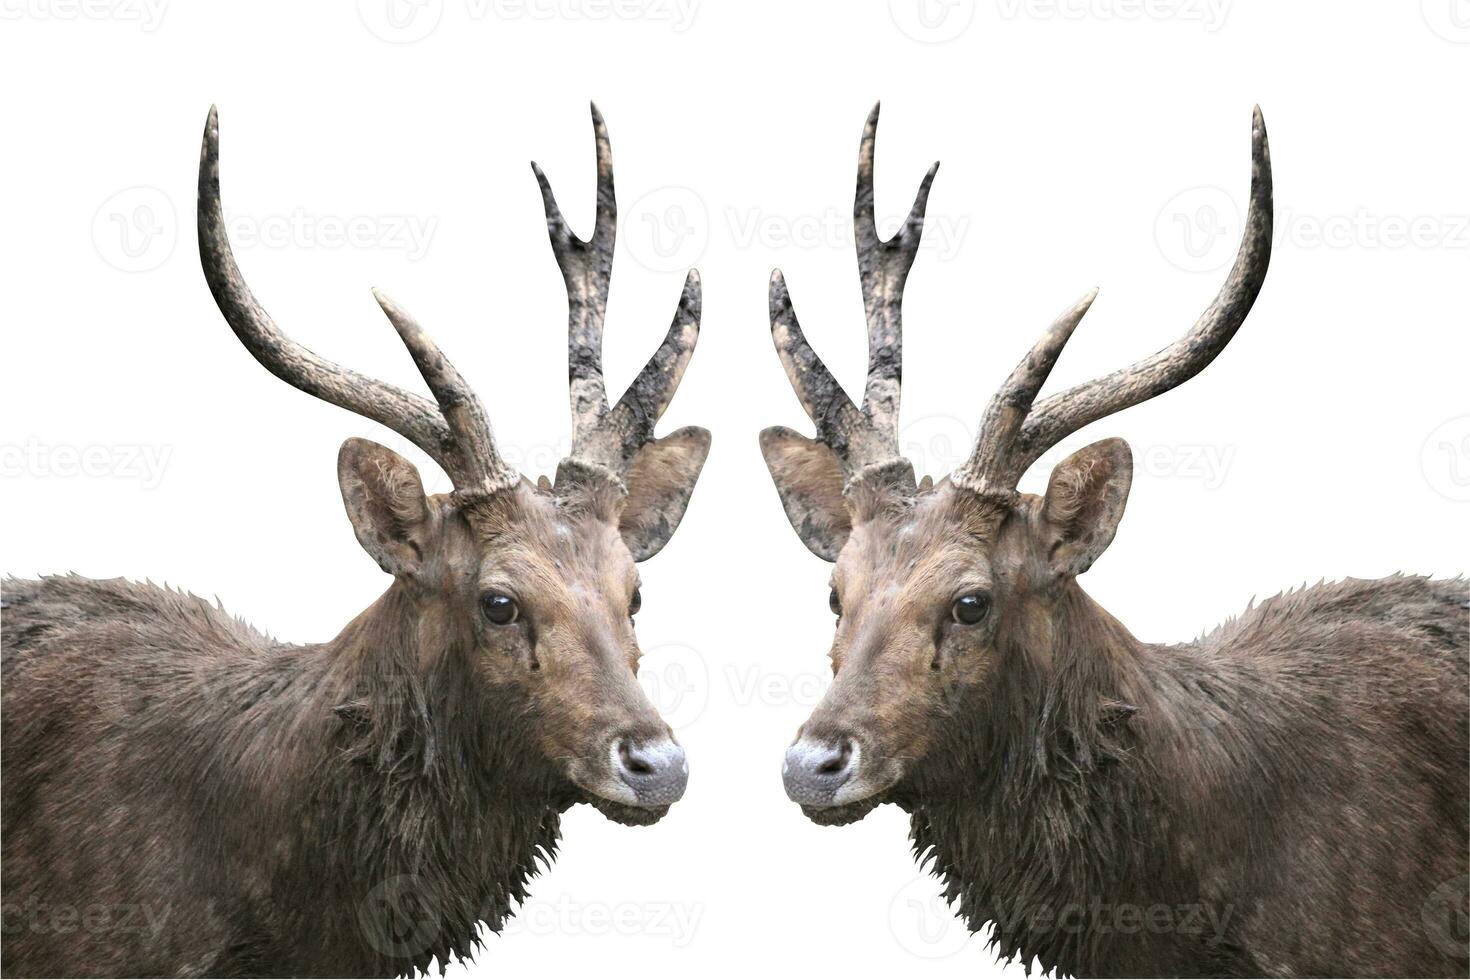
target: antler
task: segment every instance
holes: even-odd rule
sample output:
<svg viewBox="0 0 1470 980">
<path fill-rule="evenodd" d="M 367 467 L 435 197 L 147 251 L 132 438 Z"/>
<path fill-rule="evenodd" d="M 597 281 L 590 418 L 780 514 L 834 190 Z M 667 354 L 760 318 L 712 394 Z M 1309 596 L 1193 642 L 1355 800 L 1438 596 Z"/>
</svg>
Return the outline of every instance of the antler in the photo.
<svg viewBox="0 0 1470 980">
<path fill-rule="evenodd" d="M 689 271 L 670 330 L 658 349 L 616 404 L 609 408 L 602 368 L 602 339 L 616 233 L 616 207 L 610 146 L 603 118 L 594 103 L 591 108 L 597 161 L 596 216 L 592 237 L 584 241 L 573 235 L 557 204 L 548 179 L 536 162 L 531 164 L 541 190 L 552 248 L 565 281 L 568 298 L 570 399 L 573 425 L 572 454 L 558 467 L 557 486 L 582 481 L 588 471 L 620 477 L 640 447 L 652 441 L 654 427 L 671 400 L 697 343 L 701 310 L 701 283 L 697 271 Z"/>
<path fill-rule="evenodd" d="M 1272 181 L 1268 140 L 1259 106 L 1253 114 L 1251 195 L 1242 241 L 1230 273 L 1219 294 L 1186 335 L 1168 347 L 1132 365 L 1032 404 L 1062 349 L 1095 297 L 1095 289 L 1059 318 L 1041 338 L 992 399 L 983 418 L 981 431 L 969 458 L 951 477 L 954 484 L 982 494 L 1012 495 L 1021 476 L 1044 453 L 1067 436 L 1090 423 L 1167 392 L 1195 376 L 1225 348 L 1247 316 L 1261 288 L 1269 264 L 1273 227 Z"/>
<path fill-rule="evenodd" d="M 457 490 L 493 492 L 516 484 L 520 478 L 499 456 L 483 406 L 451 363 L 413 319 L 375 289 L 374 294 L 414 360 L 437 403 L 345 368 L 316 354 L 286 336 L 253 297 L 235 261 L 226 231 L 219 185 L 218 114 L 211 108 L 203 137 L 198 184 L 197 226 L 202 269 L 219 309 L 243 345 L 272 374 L 304 392 L 389 427 L 426 452 L 447 472 Z"/>
<path fill-rule="evenodd" d="M 803 336 L 781 271 L 772 272 L 769 300 L 773 339 L 779 357 L 803 407 L 817 427 L 817 439 L 833 450 L 850 478 L 866 470 L 885 470 L 909 489 L 913 489 L 913 467 L 899 455 L 898 420 L 901 385 L 901 309 L 903 288 L 920 243 L 929 192 L 939 164 L 933 164 L 922 181 L 910 211 L 901 229 L 888 242 L 878 238 L 874 209 L 873 168 L 875 138 L 880 106 L 875 105 L 867 120 L 860 146 L 854 213 L 856 247 L 868 329 L 869 351 L 866 386 L 861 410 L 856 407 Z"/>
</svg>

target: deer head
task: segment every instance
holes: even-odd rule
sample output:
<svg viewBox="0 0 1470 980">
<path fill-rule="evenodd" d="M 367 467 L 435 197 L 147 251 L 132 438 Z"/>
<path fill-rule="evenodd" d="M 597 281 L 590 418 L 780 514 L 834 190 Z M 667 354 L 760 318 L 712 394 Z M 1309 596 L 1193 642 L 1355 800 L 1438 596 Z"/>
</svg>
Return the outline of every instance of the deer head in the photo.
<svg viewBox="0 0 1470 980">
<path fill-rule="evenodd" d="M 432 393 L 434 402 L 327 361 L 288 338 L 252 296 L 231 253 L 220 200 L 217 115 L 212 109 L 204 134 L 199 177 L 198 229 L 202 267 L 219 309 L 247 350 L 275 376 L 311 395 L 381 423 L 429 454 L 453 480 L 453 493 L 427 497 L 414 465 L 380 444 L 349 438 L 338 453 L 338 477 L 347 513 L 360 544 L 395 581 L 371 623 L 380 643 L 406 643 L 425 671 L 450 663 L 467 686 L 465 715 L 487 728 L 486 739 L 512 755 L 500 765 L 545 773 L 571 797 L 593 803 L 616 820 L 655 821 L 684 791 L 688 773 L 683 751 L 636 681 L 639 652 L 632 622 L 641 602 L 636 564 L 660 551 L 679 524 L 709 449 L 711 435 L 702 428 L 684 428 L 657 440 L 652 431 L 673 395 L 698 339 L 701 297 L 698 274 L 690 271 L 672 325 L 657 351 L 616 404 L 609 405 L 602 374 L 602 339 L 616 228 L 612 163 L 605 125 L 595 106 L 592 110 L 597 165 L 597 223 L 588 241 L 572 236 L 541 170 L 532 164 L 542 191 L 551 243 L 568 289 L 573 449 L 557 468 L 555 483 L 526 481 L 501 458 L 481 401 L 414 319 L 381 293 L 374 293 Z"/>
<path fill-rule="evenodd" d="M 1124 441 L 1110 438 L 1081 449 L 1055 467 L 1044 496 L 1017 493 L 1018 480 L 1045 451 L 1091 422 L 1164 393 L 1194 376 L 1220 353 L 1246 317 L 1261 287 L 1268 264 L 1272 232 L 1271 176 L 1266 133 L 1259 109 L 1254 115 L 1251 200 L 1242 245 L 1223 289 L 1186 336 L 1148 359 L 1037 402 L 1036 396 L 1066 342 L 1097 294 L 1089 293 L 1054 322 L 990 401 L 971 454 L 951 476 L 916 483 L 913 466 L 899 454 L 898 431 L 902 289 L 917 251 L 933 170 L 925 177 L 907 220 L 893 240 L 878 240 L 873 212 L 873 152 L 878 110 L 875 106 L 861 139 L 854 221 L 869 340 L 869 371 L 862 408 L 853 404 L 803 337 L 780 271 L 771 277 L 770 311 L 775 347 L 798 396 L 817 429 L 815 440 L 779 426 L 762 431 L 761 446 L 789 520 L 808 549 L 834 564 L 829 602 L 838 619 L 832 650 L 833 683 L 787 752 L 783 772 L 787 793 L 813 819 L 827 824 L 855 820 L 887 799 L 906 804 L 940 793 L 965 769 L 994 763 L 981 744 L 1017 707 L 1003 702 L 1026 674 L 1046 674 L 1061 648 L 1120 627 L 1087 599 L 1075 582 L 1109 546 L 1122 515 L 1131 482 L 1131 452 Z M 1097 718 L 1121 706 L 1095 705 Z"/>
</svg>

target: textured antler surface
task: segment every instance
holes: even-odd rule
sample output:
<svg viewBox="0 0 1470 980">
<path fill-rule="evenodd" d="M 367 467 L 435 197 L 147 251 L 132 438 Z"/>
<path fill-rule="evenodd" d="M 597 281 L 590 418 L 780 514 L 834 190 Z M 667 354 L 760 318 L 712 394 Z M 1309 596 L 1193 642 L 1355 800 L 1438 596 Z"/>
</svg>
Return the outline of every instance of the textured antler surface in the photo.
<svg viewBox="0 0 1470 980">
<path fill-rule="evenodd" d="M 626 471 L 638 449 L 652 441 L 654 427 L 671 400 L 697 343 L 701 310 L 701 281 L 696 271 L 689 271 L 675 316 L 662 344 L 615 405 L 609 408 L 602 368 L 602 341 L 616 230 L 616 207 L 610 146 L 603 118 L 594 104 L 591 109 L 597 156 L 597 212 L 592 236 L 584 241 L 574 236 L 559 208 L 547 177 L 537 164 L 531 163 L 541 190 L 552 248 L 566 284 L 569 310 L 568 318 L 570 395 L 573 426 L 572 453 L 559 469 L 558 480 L 580 481 L 588 469 L 619 475 Z"/>
<path fill-rule="evenodd" d="M 482 406 L 455 369 L 416 323 L 382 296 L 377 297 L 438 400 L 438 407 L 424 398 L 360 374 L 313 353 L 284 334 L 252 295 L 234 258 L 227 235 L 219 186 L 218 114 L 211 108 L 203 136 L 198 183 L 197 225 L 201 262 L 206 280 L 222 314 L 246 349 L 276 377 L 307 393 L 389 427 L 426 452 L 445 470 L 459 490 L 493 490 L 514 484 L 519 478 L 498 456 Z"/>
<path fill-rule="evenodd" d="M 928 197 L 939 163 L 934 164 L 923 179 L 914 202 L 900 230 L 886 242 L 878 237 L 874 210 L 873 161 L 879 106 L 875 106 L 867 119 L 860 146 L 854 210 L 856 248 L 868 330 L 869 350 L 868 367 L 862 408 L 855 405 L 807 341 L 798 323 L 783 275 L 778 269 L 772 273 L 769 300 L 772 334 L 777 353 L 803 407 L 816 425 L 818 440 L 833 450 L 849 478 L 865 471 L 881 470 L 896 475 L 910 490 L 913 485 L 912 467 L 900 458 L 898 442 L 898 416 L 900 400 L 902 348 L 901 311 L 903 288 L 919 247 Z"/>
<path fill-rule="evenodd" d="M 992 399 L 971 457 L 953 476 L 953 483 L 982 493 L 1011 493 L 1026 470 L 1052 446 L 1087 424 L 1167 392 L 1195 376 L 1224 349 L 1244 321 L 1260 291 L 1269 265 L 1273 227 L 1272 180 L 1268 139 L 1259 106 L 1253 114 L 1251 195 L 1242 242 L 1228 278 L 1213 302 L 1184 337 L 1150 357 L 1102 377 L 1051 396 L 1032 406 L 1032 401 L 1064 344 L 1091 302 L 1094 292 L 1056 322 Z"/>
<path fill-rule="evenodd" d="M 952 483 L 983 493 L 1007 493 L 1014 488 L 1021 474 L 1014 471 L 1019 459 L 1014 448 L 1037 394 L 1049 375 L 1064 346 L 1097 296 L 1095 288 L 1056 319 L 993 397 L 982 419 L 979 436 L 969 459 L 952 477 Z"/>
<path fill-rule="evenodd" d="M 880 106 L 876 104 L 867 119 L 861 139 L 854 208 L 854 225 L 857 255 L 869 338 L 868 370 L 862 409 L 876 431 L 890 434 L 896 454 L 899 417 L 902 361 L 901 306 L 904 286 L 920 245 L 928 197 L 940 163 L 934 163 L 923 179 L 907 218 L 893 238 L 885 242 L 878 238 L 874 200 L 874 149 Z"/>
<path fill-rule="evenodd" d="M 616 206 L 610 144 L 603 118 L 594 104 L 591 109 L 596 151 L 596 214 L 592 237 L 583 241 L 575 236 L 557 204 L 549 180 L 535 161 L 531 165 L 542 194 L 551 246 L 566 283 L 569 308 L 569 370 L 574 452 L 609 408 L 602 371 L 603 331 L 616 235 Z"/>
</svg>

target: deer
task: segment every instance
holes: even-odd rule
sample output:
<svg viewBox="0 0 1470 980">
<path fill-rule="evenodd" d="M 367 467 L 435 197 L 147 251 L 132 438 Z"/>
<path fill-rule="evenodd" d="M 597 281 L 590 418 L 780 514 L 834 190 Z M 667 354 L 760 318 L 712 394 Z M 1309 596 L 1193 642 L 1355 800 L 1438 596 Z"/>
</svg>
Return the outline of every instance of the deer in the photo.
<svg viewBox="0 0 1470 980">
<path fill-rule="evenodd" d="M 596 215 L 590 239 L 574 236 L 540 167 L 532 164 L 568 299 L 571 448 L 551 479 L 528 480 L 505 462 L 480 399 L 415 319 L 381 292 L 374 294 L 435 400 L 360 375 L 290 340 L 252 295 L 230 250 L 219 186 L 218 112 L 208 113 L 198 175 L 198 239 L 203 272 L 220 312 L 246 350 L 273 375 L 307 394 L 383 425 L 426 453 L 452 480 L 452 493 L 426 495 L 416 466 L 385 445 L 349 437 L 336 459 L 340 492 L 357 541 L 393 582 L 331 641 L 298 646 L 275 641 L 197 597 L 147 584 L 66 576 L 4 582 L 4 965 L 10 975 L 398 975 L 471 956 L 479 946 L 478 923 L 497 933 L 527 895 L 527 881 L 556 856 L 561 813 L 584 802 L 619 824 L 657 823 L 687 789 L 686 754 L 639 684 L 634 618 L 641 604 L 637 564 L 660 552 L 682 520 L 711 443 L 710 432 L 697 426 L 653 436 L 694 352 L 701 313 L 701 278 L 689 271 L 667 336 L 621 398 L 609 405 L 602 367 L 603 331 L 617 227 L 613 171 L 606 125 L 595 105 Z"/>
<path fill-rule="evenodd" d="M 862 403 L 855 405 L 804 337 L 780 269 L 772 274 L 768 299 L 773 344 L 816 436 L 777 426 L 763 430 L 759 442 L 787 518 L 807 549 L 833 565 L 829 601 L 836 620 L 830 685 L 784 754 L 783 788 L 811 821 L 828 827 L 853 823 L 885 803 L 907 811 L 915 858 L 941 881 L 943 901 L 1001 958 L 1077 976 L 1466 976 L 1470 829 L 1470 605 L 1466 580 L 1404 576 L 1325 583 L 1276 595 L 1189 644 L 1143 643 L 1077 583 L 1114 539 L 1132 483 L 1131 448 L 1114 437 L 1081 448 L 1054 466 L 1042 495 L 1018 492 L 1019 481 L 1046 451 L 1083 427 L 1179 387 L 1216 359 L 1242 325 L 1264 282 L 1273 238 L 1272 176 L 1266 129 L 1258 107 L 1252 121 L 1252 183 L 1242 241 L 1222 289 L 1188 333 L 1151 357 L 1037 401 L 1039 390 L 1097 293 L 1086 294 L 1049 326 L 988 402 L 968 458 L 947 477 L 917 479 L 899 444 L 902 293 L 919 246 L 935 163 L 896 235 L 880 239 L 874 213 L 875 106 L 861 137 L 853 218 L 868 337 L 868 368 Z"/>
</svg>

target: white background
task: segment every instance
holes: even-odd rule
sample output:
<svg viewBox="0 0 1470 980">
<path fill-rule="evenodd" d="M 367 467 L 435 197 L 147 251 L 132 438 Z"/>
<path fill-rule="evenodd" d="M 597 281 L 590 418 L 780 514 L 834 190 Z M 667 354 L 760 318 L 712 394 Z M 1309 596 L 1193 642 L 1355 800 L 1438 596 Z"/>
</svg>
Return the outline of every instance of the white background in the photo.
<svg viewBox="0 0 1470 980">
<path fill-rule="evenodd" d="M 887 807 L 846 830 L 813 827 L 781 793 L 778 756 L 827 683 L 827 569 L 789 530 L 757 450 L 756 431 L 779 422 L 810 431 L 772 353 L 766 325 L 766 277 L 783 266 L 808 335 L 851 390 L 860 390 L 865 346 L 849 220 L 859 128 L 880 97 L 877 209 L 892 228 L 932 159 L 943 160 L 907 299 L 905 442 L 921 471 L 942 474 L 962 456 L 986 398 L 1053 315 L 1094 284 L 1104 291 L 1056 371 L 1052 391 L 1153 352 L 1183 332 L 1216 291 L 1234 250 L 1247 189 L 1250 107 L 1262 104 L 1272 138 L 1279 220 L 1273 264 L 1255 313 L 1220 360 L 1182 390 L 1088 429 L 1047 456 L 1022 485 L 1039 491 L 1054 460 L 1097 437 L 1125 435 L 1138 462 L 1128 517 L 1085 586 L 1143 640 L 1185 641 L 1265 595 L 1323 577 L 1463 572 L 1470 479 L 1467 328 L 1470 6 L 1463 0 L 1363 4 L 1206 0 L 895 0 L 868 4 L 628 0 L 362 0 L 358 3 L 0 0 L 3 134 L 3 570 L 154 578 L 211 596 L 284 640 L 326 640 L 388 584 L 352 539 L 334 479 L 335 449 L 347 435 L 371 436 L 410 454 L 434 490 L 446 479 L 394 434 L 293 391 L 253 363 L 219 317 L 198 270 L 192 216 L 199 135 L 210 103 L 221 106 L 224 195 L 242 265 L 263 304 L 302 343 L 365 372 L 416 389 L 414 370 L 368 293 L 377 284 L 416 313 L 480 390 L 507 453 L 546 473 L 567 445 L 563 295 L 528 160 L 544 165 L 576 230 L 588 231 L 594 190 L 587 99 L 597 99 L 611 127 L 622 223 L 608 324 L 608 386 L 620 390 L 666 330 L 686 266 L 705 278 L 703 339 L 662 430 L 702 423 L 716 435 L 702 482 L 673 545 L 644 566 L 643 672 L 691 755 L 690 792 L 657 827 L 624 829 L 583 806 L 566 815 L 563 855 L 534 888 L 531 907 L 463 973 L 733 976 L 763 971 L 967 977 L 1001 972 L 979 938 L 966 939 L 909 858 L 904 814 Z"/>
</svg>

